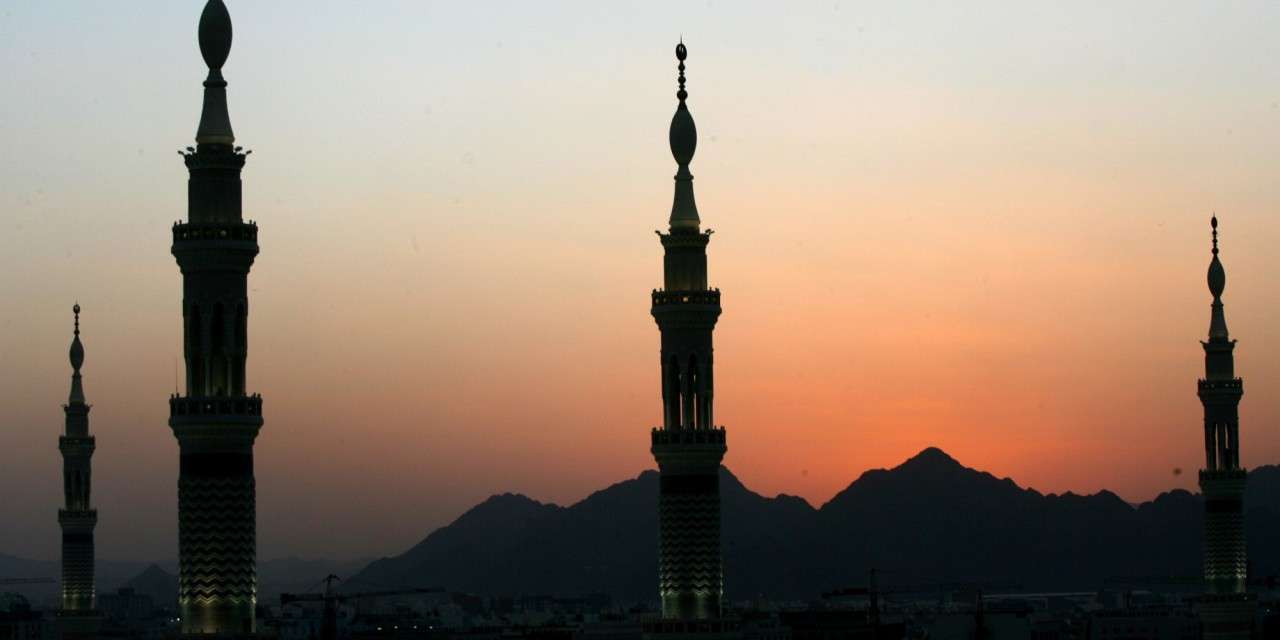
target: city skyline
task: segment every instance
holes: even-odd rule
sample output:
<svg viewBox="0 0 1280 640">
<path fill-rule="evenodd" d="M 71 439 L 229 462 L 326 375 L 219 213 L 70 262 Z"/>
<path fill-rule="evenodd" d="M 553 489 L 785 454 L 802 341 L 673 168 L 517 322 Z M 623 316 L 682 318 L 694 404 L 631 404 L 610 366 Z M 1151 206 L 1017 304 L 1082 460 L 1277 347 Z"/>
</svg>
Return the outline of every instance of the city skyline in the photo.
<svg viewBox="0 0 1280 640">
<path fill-rule="evenodd" d="M 1280 460 L 1280 436 L 1266 432 L 1280 408 L 1265 392 L 1278 371 L 1269 247 L 1278 195 L 1262 171 L 1276 152 L 1275 99 L 1268 94 L 1221 113 L 1200 102 L 1165 117 L 1164 125 L 1213 124 L 1231 145 L 1189 135 L 1174 153 L 1129 111 L 1163 94 L 1137 92 L 1121 109 L 1071 114 L 1054 134 L 1095 131 L 1092 136 L 1040 150 L 1033 116 L 998 134 L 995 120 L 1015 113 L 965 114 L 974 128 L 944 135 L 940 153 L 1006 151 L 968 165 L 933 165 L 924 132 L 947 133 L 926 104 L 898 118 L 864 100 L 825 105 L 784 92 L 857 76 L 850 70 L 762 62 L 767 72 L 747 82 L 732 44 L 684 31 L 698 51 L 690 101 L 706 126 L 698 159 L 703 213 L 725 229 L 712 249 L 715 283 L 735 292 L 729 320 L 721 328 L 719 420 L 735 427 L 735 446 L 725 463 L 754 488 L 824 501 L 867 468 L 886 467 L 934 444 L 975 465 L 1047 491 L 1114 489 L 1136 501 L 1173 486 L 1194 486 L 1196 401 L 1189 390 L 1208 308 L 1203 292 L 1204 222 L 1217 210 L 1231 257 L 1232 329 L 1245 346 L 1238 369 L 1256 391 L 1242 406 L 1246 467 Z M 273 400 L 265 412 L 273 428 L 258 444 L 262 548 L 351 556 L 396 553 L 486 494 L 512 490 L 563 503 L 648 468 L 644 433 L 662 420 L 653 406 L 652 333 L 644 292 L 660 283 L 648 235 L 670 203 L 665 135 L 672 85 L 669 35 L 636 37 L 615 48 L 552 46 L 528 40 L 496 46 L 475 65 L 547 64 L 515 73 L 514 90 L 410 96 L 400 108 L 344 103 L 290 129 L 272 93 L 288 89 L 299 104 L 347 78 L 317 56 L 272 57 L 261 40 L 278 12 L 234 4 L 238 42 L 226 69 L 239 142 L 260 151 L 246 180 L 246 217 L 263 222 L 265 256 L 252 278 L 254 388 Z M 5 392 L 15 414 L 0 444 L 32 452 L 3 471 L 6 486 L 30 487 L 5 505 L 0 517 L 43 531 L 56 493 L 56 399 L 65 386 L 65 305 L 78 298 L 95 320 L 85 339 L 95 355 L 85 372 L 94 410 L 101 557 L 116 557 L 136 535 L 161 550 L 176 540 L 172 495 L 176 470 L 161 411 L 181 355 L 178 293 L 163 231 L 182 214 L 181 172 L 171 150 L 189 145 L 198 103 L 199 56 L 192 52 L 190 9 L 162 29 L 179 54 L 153 77 L 121 77 L 121 93 L 168 94 L 143 118 L 101 78 L 65 90 L 86 91 L 114 118 L 83 118 L 47 140 L 45 115 L 3 107 L 31 128 L 8 131 L 30 163 L 10 161 L 1 177 L 18 219 L 4 246 L 12 261 L 0 283 L 8 304 Z M 513 126 L 526 140 L 479 128 L 524 90 L 539 97 Z M 882 117 L 889 130 L 796 121 L 795 108 L 834 118 L 839 106 Z M 40 541 L 4 531 L 0 552 L 50 557 Z M 424 86 L 467 75 L 425 56 Z M 605 81 L 601 55 L 637 77 L 637 88 Z M 994 106 L 1002 91 L 992 90 L 957 101 L 962 107 Z M 1086 170 L 1074 162 L 1106 149 L 1121 154 Z M 106 136 L 77 146 L 51 144 L 79 132 Z M 421 136 L 378 125 L 378 119 L 416 123 Z M 1124 465 L 1070 465 L 1128 452 Z M 1242 151 L 1226 158 L 1197 155 L 1208 145 Z M 503 472 L 489 476 L 472 469 L 485 456 Z M 912 176 L 930 178 L 931 190 L 916 194 Z M 114 55 L 116 65 L 142 50 L 125 46 Z M 591 117 L 563 117 L 564 100 Z M 1128 123 L 1134 136 L 1106 143 Z M 588 451 L 572 445 L 600 431 Z M 433 140 L 455 153 L 433 157 Z"/>
</svg>

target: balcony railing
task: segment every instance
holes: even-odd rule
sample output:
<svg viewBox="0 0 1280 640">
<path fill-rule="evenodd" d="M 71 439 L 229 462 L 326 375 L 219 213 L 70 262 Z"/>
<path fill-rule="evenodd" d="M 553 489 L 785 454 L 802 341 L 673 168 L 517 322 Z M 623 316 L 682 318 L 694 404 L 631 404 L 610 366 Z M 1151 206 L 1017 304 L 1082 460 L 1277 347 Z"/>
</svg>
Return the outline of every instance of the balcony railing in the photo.
<svg viewBox="0 0 1280 640">
<path fill-rule="evenodd" d="M 213 240 L 226 240 L 256 242 L 258 233 L 257 225 L 252 221 L 247 222 L 202 222 L 188 223 L 178 222 L 173 225 L 173 240 L 175 244 L 186 242 Z"/>
<path fill-rule="evenodd" d="M 175 396 L 170 397 L 171 416 L 227 415 L 262 416 L 262 397 L 257 394 L 250 396 L 228 397 L 201 397 Z"/>
<path fill-rule="evenodd" d="M 719 305 L 721 295 L 718 289 L 694 291 L 676 291 L 652 290 L 652 302 L 654 306 L 663 305 L 690 304 L 701 305 Z"/>
<path fill-rule="evenodd" d="M 723 427 L 713 428 L 681 428 L 667 429 L 659 427 L 652 430 L 651 441 L 653 445 L 680 444 L 726 444 L 726 433 Z"/>
</svg>

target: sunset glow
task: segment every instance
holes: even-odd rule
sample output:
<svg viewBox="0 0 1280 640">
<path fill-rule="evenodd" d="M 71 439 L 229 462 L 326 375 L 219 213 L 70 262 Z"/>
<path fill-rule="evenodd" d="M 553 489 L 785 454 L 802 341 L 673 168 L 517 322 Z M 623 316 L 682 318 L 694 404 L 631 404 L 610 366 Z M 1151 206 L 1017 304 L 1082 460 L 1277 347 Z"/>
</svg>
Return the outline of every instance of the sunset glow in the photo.
<svg viewBox="0 0 1280 640">
<path fill-rule="evenodd" d="M 682 34 L 689 47 L 689 104 L 700 130 L 693 170 L 703 228 L 712 228 L 710 283 L 724 294 L 716 334 L 716 420 L 731 430 L 725 463 L 750 489 L 823 503 L 868 469 L 894 466 L 928 446 L 1042 492 L 1111 490 L 1136 503 L 1173 488 L 1193 489 L 1203 456 L 1197 384 L 1209 320 L 1209 215 L 1218 213 L 1228 285 L 1224 297 L 1245 392 L 1240 408 L 1246 467 L 1280 462 L 1280 266 L 1274 246 L 1280 235 L 1280 49 L 1276 6 L 1134 3 L 1119 8 L 1047 3 L 954 8 L 830 3 L 786 10 L 772 3 L 496 4 L 381 2 L 353 11 L 349 3 L 232 2 L 236 44 L 225 69 L 237 143 L 255 151 L 244 168 L 245 216 L 259 223 L 262 252 L 250 277 L 248 389 L 267 398 L 256 452 L 259 558 L 295 553 L 350 558 L 396 554 L 490 494 L 510 491 L 564 504 L 653 467 L 648 431 L 661 421 L 657 333 L 648 294 L 662 283 L 662 248 L 652 231 L 667 225 L 675 166 L 666 142 L 676 86 L 671 47 Z M 67 391 L 71 303 L 80 302 L 86 395 L 93 406 L 99 557 L 175 556 L 177 447 L 165 421 L 181 358 L 181 277 L 169 252 L 171 224 L 185 213 L 187 173 L 173 151 L 192 143 L 205 68 L 192 44 L 195 6 L 158 2 L 13 5 L 0 20 L 0 70 L 18 90 L 0 102 L 0 204 L 8 222 L 0 240 L 0 367 L 2 521 L 0 551 L 53 558 L 61 463 L 55 444 Z"/>
</svg>

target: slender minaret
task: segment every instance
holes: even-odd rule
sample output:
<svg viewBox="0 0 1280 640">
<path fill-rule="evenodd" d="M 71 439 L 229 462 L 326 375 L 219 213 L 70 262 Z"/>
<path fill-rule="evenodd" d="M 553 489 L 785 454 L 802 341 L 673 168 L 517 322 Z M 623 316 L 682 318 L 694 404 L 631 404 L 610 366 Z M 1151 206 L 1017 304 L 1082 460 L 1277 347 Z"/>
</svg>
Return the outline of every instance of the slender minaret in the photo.
<svg viewBox="0 0 1280 640">
<path fill-rule="evenodd" d="M 681 42 L 676 48 L 679 73 L 678 105 L 670 126 L 669 143 L 678 167 L 668 233 L 658 232 L 664 249 L 664 289 L 653 290 L 651 312 L 660 329 L 663 426 L 651 430 L 651 450 L 660 468 L 659 520 L 659 591 L 664 625 L 650 632 L 683 633 L 697 629 L 721 631 L 722 576 L 719 468 L 726 450 L 726 431 L 713 420 L 713 330 L 721 311 L 719 290 L 708 288 L 706 248 L 712 231 L 701 231 L 689 167 L 697 142 L 695 124 L 687 106 L 684 73 L 687 50 Z"/>
<path fill-rule="evenodd" d="M 1235 376 L 1233 357 L 1235 341 L 1229 338 L 1221 296 L 1225 287 L 1225 271 L 1218 255 L 1217 218 L 1211 218 L 1212 238 L 1212 258 L 1207 275 L 1208 287 L 1213 297 L 1208 341 L 1202 343 L 1205 353 L 1205 377 L 1198 382 L 1198 395 L 1204 407 L 1204 439 L 1206 466 L 1199 474 L 1199 481 L 1204 500 L 1204 569 L 1207 591 L 1202 599 L 1200 607 L 1204 638 L 1209 640 L 1248 639 L 1251 633 L 1255 603 L 1247 593 L 1247 564 L 1243 506 L 1247 472 L 1240 466 L 1240 451 L 1238 405 L 1243 393 L 1242 380 Z"/>
<path fill-rule="evenodd" d="M 204 83 L 204 103 L 194 148 L 183 154 L 188 171 L 188 221 L 174 224 L 172 250 L 183 275 L 184 352 L 186 368 L 186 394 L 170 397 L 170 425 L 180 446 L 179 511 L 179 609 L 183 634 L 248 634 L 254 632 L 256 595 L 256 519 L 253 444 L 263 422 L 261 396 L 246 394 L 245 367 L 247 352 L 247 276 L 258 250 L 256 224 L 242 219 L 240 174 L 248 153 L 235 146 L 227 108 L 225 83 L 221 71 L 233 41 L 230 17 L 222 0 L 208 0 L 199 21 L 199 46 L 210 71 Z"/>
<path fill-rule="evenodd" d="M 97 617 L 96 606 L 94 531 L 98 514 L 91 506 L 91 459 L 96 446 L 95 439 L 89 432 L 88 415 L 91 408 L 85 401 L 80 370 L 84 360 L 84 349 L 80 339 L 79 321 L 80 305 L 73 305 L 74 321 L 74 336 L 68 354 L 73 371 L 68 402 L 64 405 L 65 433 L 58 439 L 63 461 L 65 507 L 59 510 L 58 518 L 62 531 L 62 555 L 61 608 L 59 615 L 60 634 L 64 637 L 88 637 L 92 635 Z"/>
</svg>

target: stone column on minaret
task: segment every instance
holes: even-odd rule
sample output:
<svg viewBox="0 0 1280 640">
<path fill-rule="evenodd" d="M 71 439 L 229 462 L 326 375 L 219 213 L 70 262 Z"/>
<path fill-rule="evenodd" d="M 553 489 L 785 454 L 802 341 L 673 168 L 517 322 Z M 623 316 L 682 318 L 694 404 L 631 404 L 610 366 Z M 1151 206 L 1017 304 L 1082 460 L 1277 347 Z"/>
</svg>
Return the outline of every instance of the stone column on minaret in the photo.
<svg viewBox="0 0 1280 640">
<path fill-rule="evenodd" d="M 179 489 L 179 611 L 182 633 L 241 635 L 254 633 L 256 597 L 256 495 L 252 447 L 263 421 L 261 396 L 246 394 L 245 365 L 247 354 L 247 275 L 258 252 L 257 225 L 242 218 L 240 173 L 248 153 L 235 145 L 227 107 L 226 86 L 221 70 L 233 40 L 231 21 L 223 0 L 208 0 L 199 21 L 200 51 L 209 69 L 195 148 L 188 147 L 183 159 L 188 170 L 188 221 L 174 224 L 172 250 L 183 276 L 183 325 L 186 372 L 185 394 L 171 396 L 169 423 L 180 446 Z"/>
<path fill-rule="evenodd" d="M 91 459 L 96 447 L 95 439 L 89 432 L 88 415 L 91 407 L 85 401 L 81 373 L 85 353 L 80 338 L 79 321 L 80 307 L 77 302 L 74 306 L 74 336 L 68 354 L 73 371 L 68 403 L 64 405 L 65 431 L 59 439 L 59 448 L 63 458 L 64 508 L 59 510 L 58 518 L 62 533 L 62 559 L 61 604 L 58 619 L 59 631 L 63 638 L 92 637 L 97 628 L 94 534 L 98 513 L 91 507 Z"/>
<path fill-rule="evenodd" d="M 1243 505 L 1247 473 L 1239 464 L 1238 405 L 1243 393 L 1242 379 L 1235 377 L 1233 355 L 1235 343 L 1229 336 L 1221 297 L 1225 287 L 1225 271 L 1219 257 L 1217 232 L 1218 222 L 1215 215 L 1211 221 L 1213 241 L 1212 258 L 1208 271 L 1208 286 L 1213 297 L 1208 341 L 1203 342 L 1206 370 L 1205 377 L 1198 381 L 1198 395 L 1204 407 L 1205 468 L 1199 472 L 1199 481 L 1204 500 L 1204 569 L 1207 593 L 1202 598 L 1199 605 L 1203 635 L 1206 640 L 1248 639 L 1251 635 L 1255 606 L 1254 600 L 1247 590 L 1247 562 Z"/>
<path fill-rule="evenodd" d="M 661 332 L 660 359 L 664 424 L 651 432 L 651 450 L 660 468 L 658 585 L 663 621 L 646 629 L 649 635 L 728 633 L 733 626 L 722 619 L 723 576 L 721 550 L 720 464 L 726 451 L 726 431 L 713 422 L 713 360 L 712 333 L 721 312 L 719 290 L 708 287 L 706 249 L 712 231 L 701 231 L 689 167 L 696 148 L 696 127 L 687 106 L 684 74 L 687 51 L 682 42 L 676 49 L 679 66 L 678 105 L 670 125 L 669 144 L 678 166 L 668 233 L 658 233 L 664 249 L 664 288 L 653 291 L 651 312 Z"/>
</svg>

